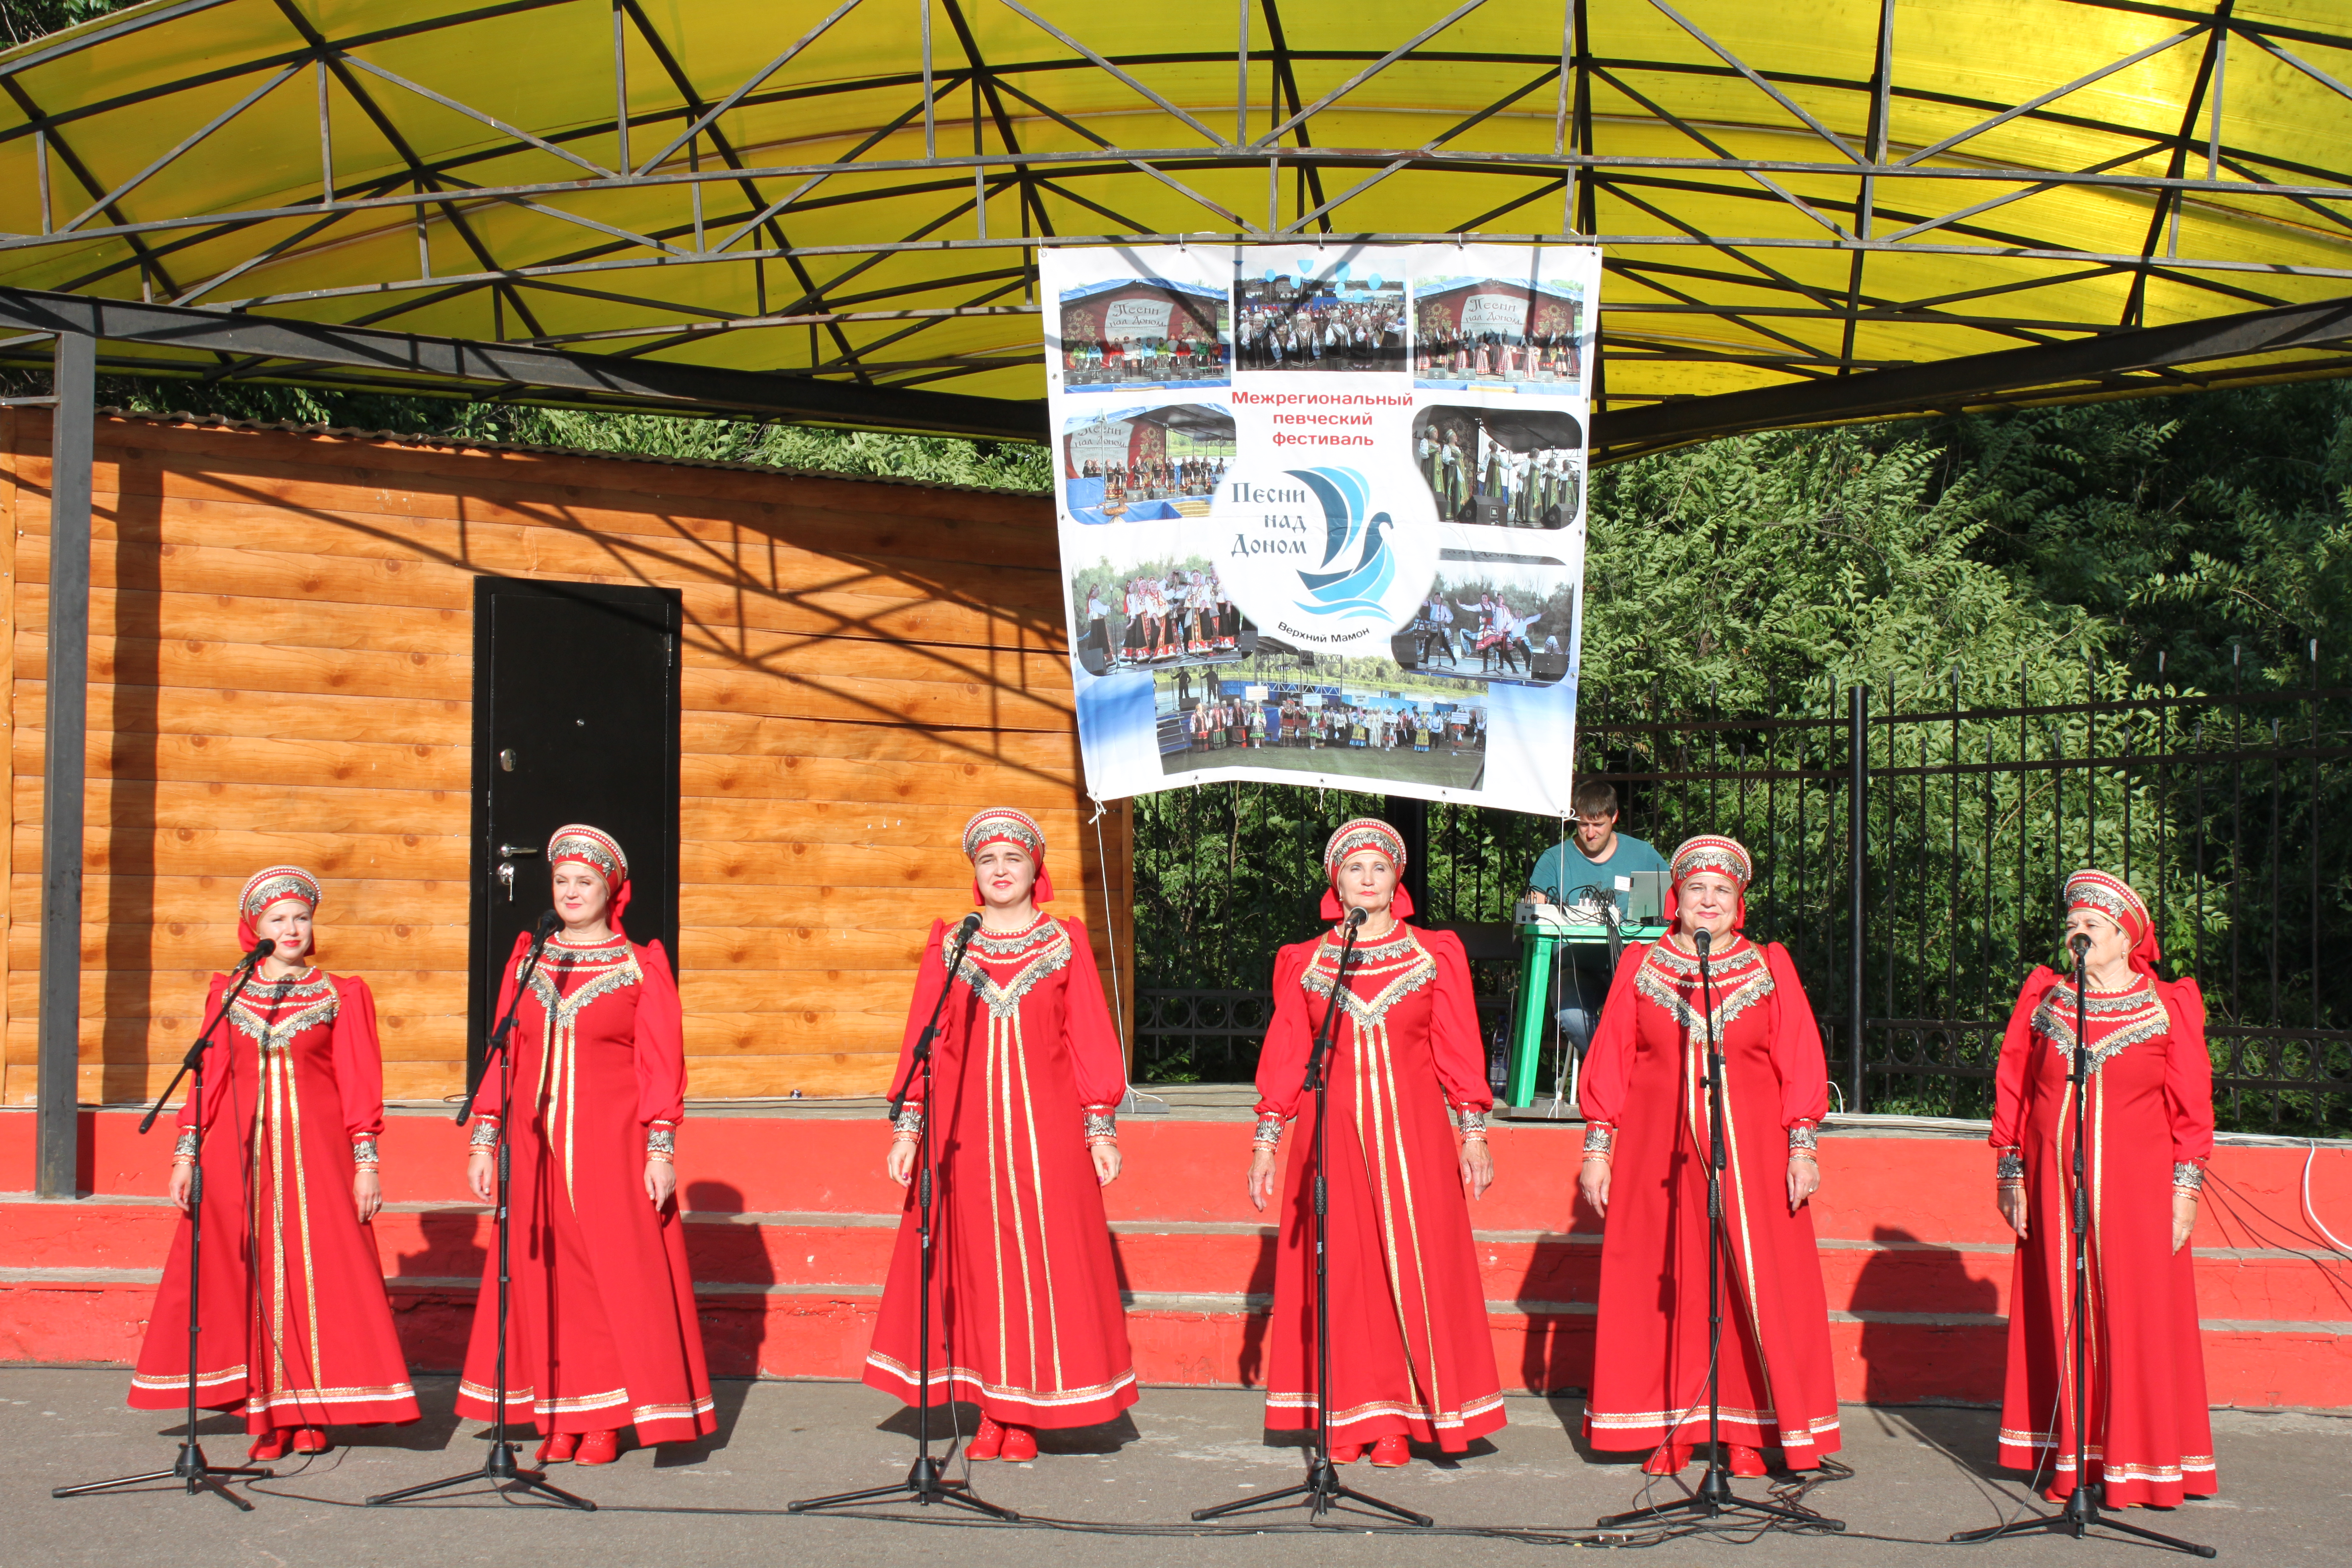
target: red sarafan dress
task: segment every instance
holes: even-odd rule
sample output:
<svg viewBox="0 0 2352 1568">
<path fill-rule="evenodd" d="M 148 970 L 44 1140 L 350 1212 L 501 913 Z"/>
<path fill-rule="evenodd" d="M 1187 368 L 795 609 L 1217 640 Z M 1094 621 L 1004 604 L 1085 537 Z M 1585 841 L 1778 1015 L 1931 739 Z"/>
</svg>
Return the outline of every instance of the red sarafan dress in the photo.
<svg viewBox="0 0 2352 1568">
<path fill-rule="evenodd" d="M 2092 1411 L 2086 1458 L 2109 1505 L 2172 1505 L 2218 1490 L 2190 1248 L 2170 1249 L 2171 1194 L 2179 1167 L 2201 1165 L 2212 1152 L 2213 1116 L 2202 998 L 2193 980 L 2165 983 L 2141 973 L 2123 992 L 2086 994 L 2086 1025 L 2092 1069 L 2085 1100 L 2089 1301 L 2088 1385 L 2079 1402 L 2074 1386 L 2072 1178 L 2074 1131 L 2071 1072 L 2077 1008 L 2072 982 L 2039 968 L 2026 984 L 2008 1027 L 1997 1072 L 1992 1143 L 2021 1153 L 2028 1206 L 2028 1236 L 2016 1246 L 2005 1396 L 1998 1440 L 2002 1465 L 2048 1472 L 2060 1496 L 2074 1487 L 2074 1410 Z"/>
<path fill-rule="evenodd" d="M 1625 948 L 1581 1072 L 1579 1100 L 1587 1122 L 1613 1125 L 1615 1139 L 1599 1285 L 1594 1364 L 1585 1431 L 1594 1449 L 1628 1452 L 1707 1440 L 1708 1289 L 1706 1024 L 1697 958 L 1664 941 Z M 1826 1068 L 1819 1027 L 1786 950 L 1735 935 L 1710 957 L 1716 1035 L 1725 1058 L 1726 1253 L 1721 1261 L 1725 1309 L 1719 1380 L 1720 1431 L 1725 1443 L 1784 1450 L 1789 1466 L 1805 1468 L 1843 1446 L 1825 1303 L 1811 1206 L 1790 1210 L 1787 1176 L 1790 1128 L 1816 1123 L 1826 1110 Z"/>
<path fill-rule="evenodd" d="M 250 981 L 222 1023 L 205 1065 L 205 1106 L 184 1105 L 178 1119 L 183 1144 L 198 1138 L 204 1183 L 198 1401 L 208 1409 L 243 1409 L 248 1430 L 415 1421 L 419 1412 L 394 1323 L 373 1228 L 359 1222 L 352 1191 L 359 1159 L 371 1162 L 383 1125 L 382 1065 L 372 996 L 364 982 L 311 969 L 285 982 Z M 182 1409 L 185 1405 L 190 1223 L 178 1224 L 129 1394 L 133 1409 Z M 204 1016 L 213 1017 L 229 984 L 225 975 L 213 976 Z"/>
<path fill-rule="evenodd" d="M 910 1106 L 923 1102 L 924 1084 L 911 1052 L 943 989 L 951 985 L 933 1047 L 933 1098 L 924 1108 L 937 1166 L 929 1376 L 935 1396 L 968 1399 L 1002 1425 L 1065 1428 L 1108 1422 L 1138 1398 L 1101 1191 L 1086 1142 L 1087 1114 L 1109 1115 L 1127 1092 L 1124 1063 L 1083 922 L 1042 914 L 1018 933 L 977 931 L 952 982 L 946 965 L 956 938 L 945 921 L 935 921 L 926 942 L 892 1094 L 906 1088 Z M 910 1184 L 863 1381 L 913 1404 L 919 1390 L 920 1262 L 916 1184 Z"/>
<path fill-rule="evenodd" d="M 1358 944 L 1350 959 L 1328 1066 L 1328 1268 L 1333 1445 L 1363 1445 L 1397 1433 L 1454 1453 L 1507 1421 L 1460 1167 L 1462 1152 L 1447 1108 L 1482 1111 L 1492 1107 L 1467 962 L 1457 936 L 1399 923 L 1390 938 Z M 1318 1422 L 1312 1196 L 1315 1103 L 1302 1079 L 1328 1006 L 1341 942 L 1328 932 L 1278 952 L 1274 978 L 1275 1012 L 1257 1064 L 1258 1114 L 1294 1118 L 1279 1207 L 1274 1299 L 1266 1353 L 1266 1426 L 1272 1430 L 1312 1429 Z"/>
<path fill-rule="evenodd" d="M 512 1141 L 512 1246 L 507 1419 L 552 1434 L 635 1428 L 640 1444 L 690 1441 L 717 1428 L 677 1203 L 655 1210 L 645 1193 L 644 1173 L 649 1140 L 674 1131 L 684 1111 L 682 1007 L 661 944 L 633 945 L 624 936 L 576 945 L 556 937 L 520 1005 L 513 1032 L 515 1124 L 505 1134 Z M 495 1412 L 497 1237 L 485 1233 L 486 1261 L 457 1408 L 460 1415 L 488 1420 Z M 530 939 L 522 936 L 507 966 L 497 1016 L 504 1017 Z M 495 1112 L 499 1090 L 495 1068 L 478 1102 Z"/>
</svg>

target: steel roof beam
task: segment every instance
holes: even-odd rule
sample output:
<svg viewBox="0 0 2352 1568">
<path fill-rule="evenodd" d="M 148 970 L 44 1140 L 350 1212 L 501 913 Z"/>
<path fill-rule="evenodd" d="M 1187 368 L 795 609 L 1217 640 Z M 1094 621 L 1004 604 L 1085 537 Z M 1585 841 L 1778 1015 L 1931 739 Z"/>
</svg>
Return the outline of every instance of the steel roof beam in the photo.
<svg viewBox="0 0 2352 1568">
<path fill-rule="evenodd" d="M 1043 404 L 932 393 L 902 393 L 840 382 L 573 353 L 521 343 L 494 343 L 0 287 L 0 330 L 62 332 L 246 358 L 354 368 L 387 375 L 507 385 L 555 395 L 573 394 L 684 411 L 718 410 L 1034 442 L 1045 435 Z"/>
<path fill-rule="evenodd" d="M 1747 430 L 1834 423 L 1959 406 L 1989 395 L 2063 385 L 2201 362 L 2340 345 L 2352 339 L 2352 297 L 2159 327 L 2112 331 L 2076 342 L 2023 348 L 1867 373 L 1804 385 L 1757 388 L 1595 416 L 1594 449 L 1675 444 Z"/>
</svg>

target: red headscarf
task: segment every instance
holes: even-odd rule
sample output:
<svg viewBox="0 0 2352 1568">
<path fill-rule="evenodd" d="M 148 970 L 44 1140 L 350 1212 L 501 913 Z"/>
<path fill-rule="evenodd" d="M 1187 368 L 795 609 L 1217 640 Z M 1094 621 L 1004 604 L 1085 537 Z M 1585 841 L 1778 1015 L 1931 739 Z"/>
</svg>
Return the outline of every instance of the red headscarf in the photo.
<svg viewBox="0 0 2352 1568">
<path fill-rule="evenodd" d="M 2133 889 L 2120 879 L 2092 868 L 2073 873 L 2064 885 L 2063 899 L 2066 913 L 2084 908 L 2095 909 L 2116 921 L 2131 944 L 2128 961 L 2131 968 L 2153 978 L 2161 955 L 2147 908 Z"/>
<path fill-rule="evenodd" d="M 1329 884 L 1319 905 L 1322 919 L 1339 921 L 1345 912 L 1336 888 L 1340 867 L 1351 855 L 1369 847 L 1389 858 L 1400 876 L 1388 911 L 1395 920 L 1410 918 L 1415 906 L 1402 880 L 1407 857 L 1402 837 L 1392 826 L 1375 818 L 1357 818 L 1341 825 L 1329 838 L 1322 859 Z"/>
<path fill-rule="evenodd" d="M 604 832 L 587 825 L 572 824 L 558 828 L 548 843 L 546 858 L 551 876 L 557 866 L 568 863 L 584 865 L 595 871 L 605 883 L 609 900 L 606 921 L 614 934 L 626 936 L 621 920 L 630 898 L 628 862 L 617 842 Z"/>
<path fill-rule="evenodd" d="M 287 864 L 269 868 L 254 875 L 239 893 L 237 934 L 243 951 L 249 953 L 260 942 L 255 923 L 272 904 L 288 900 L 299 900 L 314 910 L 322 899 L 320 881 L 305 869 Z M 315 931 L 310 945 L 305 948 L 304 956 L 315 946 Z"/>
<path fill-rule="evenodd" d="M 1670 891 L 1664 902 L 1664 916 L 1670 927 L 1678 927 L 1679 889 L 1689 877 L 1699 872 L 1714 872 L 1728 876 L 1735 884 L 1738 897 L 1731 928 L 1736 933 L 1745 928 L 1745 889 L 1752 879 L 1752 858 L 1738 841 L 1720 835 L 1701 835 L 1687 839 L 1676 848 L 1669 862 Z"/>
<path fill-rule="evenodd" d="M 968 858 L 975 859 L 982 848 L 992 843 L 1010 843 L 1030 856 L 1037 870 L 1032 894 L 1033 901 L 1041 905 L 1055 896 L 1046 863 L 1046 846 L 1041 828 L 1026 813 L 1009 807 L 992 807 L 979 812 L 967 822 L 961 843 Z M 984 903 L 976 869 L 971 886 L 975 904 Z"/>
</svg>

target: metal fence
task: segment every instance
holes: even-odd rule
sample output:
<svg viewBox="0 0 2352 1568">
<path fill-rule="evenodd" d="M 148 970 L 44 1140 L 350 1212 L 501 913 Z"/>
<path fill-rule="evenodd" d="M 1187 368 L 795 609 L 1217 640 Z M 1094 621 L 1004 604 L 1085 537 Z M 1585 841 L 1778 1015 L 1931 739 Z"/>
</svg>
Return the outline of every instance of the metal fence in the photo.
<svg viewBox="0 0 2352 1568">
<path fill-rule="evenodd" d="M 1765 714 L 1674 716 L 1591 688 L 1580 699 L 1578 773 L 1612 782 L 1622 804 L 1620 829 L 1666 848 L 1694 832 L 1727 832 L 1748 845 L 1759 870 L 1748 894 L 1749 934 L 1788 945 L 1821 1020 L 1839 1097 L 1849 1109 L 1983 1116 L 2010 1003 L 2033 963 L 2056 961 L 2057 885 L 2074 868 L 2096 864 L 2126 877 L 2150 903 L 2170 976 L 2194 975 L 2206 995 L 2218 1111 L 2224 1124 L 2252 1130 L 2341 1131 L 2352 1121 L 2352 973 L 2329 956 L 2352 901 L 2352 691 L 2252 689 L 2213 694 L 2132 689 L 2122 671 L 2084 668 L 2076 694 L 1969 689 L 1958 673 L 1929 689 L 1849 689 L 1831 710 L 1772 702 Z M 1485 1012 L 1498 1022 L 1516 980 L 1501 929 L 1538 856 L 1562 837 L 1563 824 L 1498 812 L 1274 786 L 1223 784 L 1148 799 L 1138 820 L 1139 1078 L 1248 1079 L 1270 1002 L 1263 988 L 1276 946 L 1312 932 L 1322 837 L 1346 816 L 1383 813 L 1424 840 L 1426 918 L 1472 928 Z"/>
</svg>

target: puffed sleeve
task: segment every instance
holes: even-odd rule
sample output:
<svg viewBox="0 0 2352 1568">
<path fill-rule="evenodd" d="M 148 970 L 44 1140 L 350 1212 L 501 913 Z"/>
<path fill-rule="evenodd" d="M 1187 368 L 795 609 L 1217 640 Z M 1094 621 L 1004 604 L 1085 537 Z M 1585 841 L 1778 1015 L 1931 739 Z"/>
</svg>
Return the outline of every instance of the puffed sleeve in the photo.
<svg viewBox="0 0 2352 1568">
<path fill-rule="evenodd" d="M 383 1068 L 380 1040 L 372 992 L 362 978 L 333 977 L 339 1003 L 331 1042 L 331 1059 L 347 1133 L 355 1145 L 372 1145 L 383 1128 Z M 362 1163 L 373 1163 L 372 1147 Z"/>
<path fill-rule="evenodd" d="M 633 1055 L 638 1094 L 638 1119 L 647 1129 L 674 1129 L 682 1117 L 687 1079 L 684 1058 L 682 1005 L 663 945 L 657 940 L 635 948 L 641 977 L 641 994 L 635 1019 Z"/>
<path fill-rule="evenodd" d="M 200 1110 L 192 1093 L 182 1104 L 175 1122 L 184 1135 L 200 1128 L 208 1132 L 229 1092 L 236 1029 L 225 1019 L 213 1033 L 214 1045 L 205 1062 L 205 1103 Z M 200 1023 L 211 1020 L 219 1009 L 229 983 L 226 975 L 215 973 L 211 978 Z M 191 1141 L 184 1136 L 181 1144 L 184 1147 Z"/>
<path fill-rule="evenodd" d="M 1621 1121 L 1626 1101 L 1635 1046 L 1637 1001 L 1634 981 L 1646 958 L 1648 943 L 1628 943 L 1621 955 L 1601 1016 L 1579 1074 L 1579 1106 L 1587 1123 L 1614 1127 Z"/>
<path fill-rule="evenodd" d="M 1255 1080 L 1260 1098 L 1256 1109 L 1258 1115 L 1292 1119 L 1297 1112 L 1306 1067 L 1313 1042 L 1305 992 L 1299 982 L 1314 946 L 1312 942 L 1286 946 L 1277 952 L 1273 983 L 1274 1010 L 1260 1052 Z"/>
<path fill-rule="evenodd" d="M 916 1069 L 914 1051 L 925 1025 L 929 1022 L 950 977 L 946 971 L 942 942 L 949 925 L 942 920 L 934 920 L 921 949 L 914 991 L 903 1035 L 900 1058 L 888 1092 L 894 1099 L 903 1093 L 908 1104 L 922 1104 L 922 1080 Z M 942 1032 L 947 1021 L 942 1016 Z"/>
<path fill-rule="evenodd" d="M 1819 1026 L 1794 965 L 1784 947 L 1775 942 L 1765 946 L 1767 963 L 1774 980 L 1774 1037 L 1771 1043 L 1771 1058 L 1781 1087 L 1783 1127 L 1819 1122 L 1826 1113 L 1828 1100 L 1826 1061 Z"/>
<path fill-rule="evenodd" d="M 2022 985 L 2005 1031 L 1995 1075 L 1995 1104 L 1989 1141 L 1992 1148 L 2005 1155 L 2020 1152 L 2025 1118 L 2024 1098 L 2032 1046 L 2031 1018 L 2045 994 L 2057 981 L 2054 972 L 2038 964 Z"/>
<path fill-rule="evenodd" d="M 1486 1054 L 1475 1007 L 1474 984 L 1460 938 L 1451 931 L 1423 931 L 1417 933 L 1437 965 L 1433 985 L 1432 1055 L 1447 1103 L 1455 1110 L 1486 1110 L 1492 1109 L 1492 1087 L 1487 1080 Z"/>
<path fill-rule="evenodd" d="M 1062 922 L 1073 944 L 1064 1008 L 1064 1030 L 1082 1109 L 1090 1113 L 1109 1114 L 1126 1096 L 1128 1082 L 1122 1048 L 1108 1007 L 1084 921 L 1069 918 Z"/>
<path fill-rule="evenodd" d="M 2176 1165 L 2201 1165 L 2210 1157 L 2213 1147 L 2214 1116 L 2211 1094 L 2211 1063 L 2205 1031 L 2206 1013 L 2199 986 L 2193 979 L 2187 978 L 2161 987 L 2171 1019 L 2165 1070 L 2165 1094 L 2172 1127 L 2173 1156 Z"/>
</svg>

